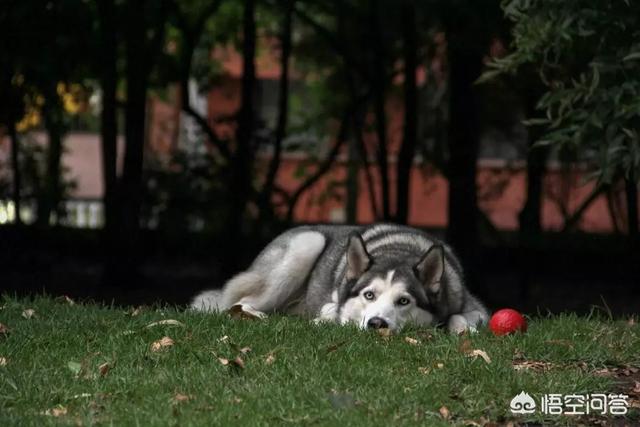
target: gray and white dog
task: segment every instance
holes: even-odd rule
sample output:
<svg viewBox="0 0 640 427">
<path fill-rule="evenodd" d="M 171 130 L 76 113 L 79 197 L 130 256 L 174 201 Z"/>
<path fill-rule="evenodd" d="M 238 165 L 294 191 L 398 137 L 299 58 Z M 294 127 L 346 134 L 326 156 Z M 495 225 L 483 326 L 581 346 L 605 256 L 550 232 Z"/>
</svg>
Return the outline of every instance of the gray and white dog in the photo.
<svg viewBox="0 0 640 427">
<path fill-rule="evenodd" d="M 486 323 L 489 317 L 486 308 L 464 286 L 461 265 L 449 247 L 425 233 L 413 228 L 390 224 L 379 224 L 370 226 L 334 226 L 330 225 L 302 226 L 289 230 L 276 238 L 262 251 L 248 269 L 229 280 L 221 290 L 205 291 L 194 298 L 190 307 L 198 310 L 223 311 L 235 306 L 245 312 L 260 317 L 276 312 L 304 315 L 319 321 L 330 321 L 344 324 L 352 322 L 363 328 L 387 328 L 398 331 L 406 324 L 429 325 L 444 324 L 452 333 L 460 333 Z"/>
</svg>

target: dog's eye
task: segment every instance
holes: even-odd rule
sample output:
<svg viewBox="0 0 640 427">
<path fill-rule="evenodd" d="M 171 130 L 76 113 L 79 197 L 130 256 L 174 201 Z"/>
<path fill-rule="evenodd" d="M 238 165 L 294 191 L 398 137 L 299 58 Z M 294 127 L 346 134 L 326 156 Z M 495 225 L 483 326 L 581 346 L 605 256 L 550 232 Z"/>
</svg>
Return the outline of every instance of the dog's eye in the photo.
<svg viewBox="0 0 640 427">
<path fill-rule="evenodd" d="M 397 304 L 402 305 L 407 305 L 411 302 L 410 301 L 409 299 L 405 297 L 402 297 L 397 300 Z"/>
<path fill-rule="evenodd" d="M 373 300 L 375 296 L 373 292 L 371 291 L 366 291 L 363 295 L 365 299 L 369 300 Z"/>
</svg>

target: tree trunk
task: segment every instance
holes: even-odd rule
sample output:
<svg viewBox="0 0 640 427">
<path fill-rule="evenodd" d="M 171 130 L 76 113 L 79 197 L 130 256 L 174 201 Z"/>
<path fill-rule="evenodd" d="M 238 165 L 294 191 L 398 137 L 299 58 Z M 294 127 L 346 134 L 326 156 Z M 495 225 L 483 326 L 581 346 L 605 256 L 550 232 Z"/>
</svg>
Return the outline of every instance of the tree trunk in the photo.
<svg viewBox="0 0 640 427">
<path fill-rule="evenodd" d="M 147 65 L 144 60 L 145 54 L 145 26 L 140 24 L 144 21 L 144 2 L 130 1 L 128 9 L 126 55 L 127 98 L 125 106 L 125 131 L 126 147 L 123 166 L 121 190 L 122 194 L 124 227 L 132 238 L 138 231 L 139 227 L 142 184 L 142 175 L 144 148 L 144 140 L 146 113 L 146 97 L 148 82 L 148 77 L 145 71 Z"/>
<path fill-rule="evenodd" d="M 19 158 L 19 150 L 20 150 L 18 137 L 15 122 L 15 118 L 11 117 L 7 126 L 9 130 L 9 134 L 11 141 L 11 161 L 13 177 L 13 187 L 12 195 L 15 211 L 15 222 L 18 226 L 22 225 L 21 210 L 21 172 Z"/>
<path fill-rule="evenodd" d="M 386 110 L 385 112 L 386 99 L 385 54 L 381 34 L 381 30 L 378 0 L 370 2 L 370 30 L 372 38 L 373 54 L 373 72 L 372 82 L 374 97 L 374 105 L 375 125 L 378 143 L 377 156 L 377 160 L 379 169 L 382 195 L 382 212 L 383 220 L 387 221 L 391 219 L 390 206 L 388 160 Z"/>
<path fill-rule="evenodd" d="M 140 0 L 133 0 L 126 3 L 125 39 L 126 77 L 127 84 L 125 110 L 125 147 L 123 167 L 118 190 L 119 205 L 120 209 L 116 223 L 118 227 L 115 243 L 117 250 L 108 272 L 110 284 L 123 287 L 140 286 L 139 265 L 142 258 L 140 240 L 140 213 L 142 193 L 142 178 L 146 121 L 146 97 L 148 85 L 149 59 L 146 43 L 145 2 Z"/>
<path fill-rule="evenodd" d="M 280 61 L 281 73 L 279 85 L 278 114 L 278 118 L 275 131 L 273 154 L 265 180 L 260 202 L 261 208 L 261 220 L 269 220 L 273 213 L 271 205 L 271 198 L 278 170 L 280 166 L 282 149 L 282 143 L 286 135 L 288 119 L 289 89 L 289 65 L 292 47 L 292 19 L 295 6 L 295 0 L 286 0 L 280 39 L 281 45 L 281 54 Z"/>
<path fill-rule="evenodd" d="M 151 28 L 153 35 L 149 41 L 146 33 L 150 31 L 147 6 L 151 3 L 140 0 L 130 0 L 124 4 L 126 14 L 123 22 L 124 28 L 126 68 L 125 74 L 126 78 L 125 129 L 125 148 L 122 172 L 117 188 L 116 200 L 119 211 L 113 215 L 116 226 L 113 247 L 117 250 L 110 259 L 104 280 L 106 284 L 124 287 L 142 286 L 139 266 L 143 256 L 140 238 L 141 207 L 143 190 L 142 180 L 147 116 L 147 93 L 150 75 L 156 55 L 161 47 L 164 39 L 164 30 L 167 2 L 161 1 Z"/>
<path fill-rule="evenodd" d="M 549 151 L 548 147 L 534 147 L 542 132 L 541 127 L 529 127 L 528 132 L 528 140 L 526 201 L 519 215 L 519 242 L 520 248 L 518 261 L 519 265 L 520 284 L 519 295 L 521 305 L 526 306 L 530 300 L 530 291 L 532 279 L 539 259 L 538 251 L 531 244 L 533 238 L 540 235 L 542 228 L 541 219 L 543 195 L 543 183 Z M 536 104 L 542 92 L 536 88 L 537 83 L 528 83 L 525 99 L 525 105 L 527 118 L 533 118 L 536 113 Z"/>
<path fill-rule="evenodd" d="M 236 136 L 236 150 L 232 159 L 230 189 L 230 204 L 229 219 L 227 225 L 227 241 L 231 243 L 228 253 L 230 257 L 224 265 L 230 269 L 234 269 L 241 245 L 246 206 L 252 190 L 253 167 L 253 135 L 255 114 L 254 109 L 254 94 L 256 81 L 255 68 L 256 33 L 255 12 L 255 0 L 246 0 L 244 4 L 243 21 L 243 72 L 241 86 L 241 105 L 238 117 Z"/>
<path fill-rule="evenodd" d="M 532 149 L 530 144 L 527 162 L 527 176 L 526 201 L 522 209 L 519 214 L 519 229 L 522 236 L 526 238 L 540 234 L 542 227 L 541 220 L 543 189 L 543 182 L 545 171 L 546 160 L 548 156 L 548 150 L 544 147 Z"/>
<path fill-rule="evenodd" d="M 633 249 L 638 249 L 640 246 L 640 239 L 638 223 L 638 186 L 637 181 L 635 178 L 635 174 L 632 173 L 629 179 L 625 179 L 625 188 L 627 205 L 628 233 L 630 244 Z"/>
<path fill-rule="evenodd" d="M 543 182 L 549 151 L 547 147 L 534 147 L 542 131 L 539 127 L 529 127 L 528 134 L 527 178 L 526 197 L 525 203 L 519 214 L 519 229 L 521 237 L 525 240 L 540 233 L 542 228 L 541 223 L 542 200 L 543 194 Z M 526 113 L 528 118 L 533 118 L 536 112 L 535 106 L 539 97 L 537 92 L 530 88 L 525 100 L 526 104 Z"/>
<path fill-rule="evenodd" d="M 478 103 L 474 83 L 480 74 L 482 63 L 482 55 L 474 50 L 466 48 L 464 39 L 458 39 L 449 44 L 450 88 L 450 117 L 448 133 L 449 137 L 450 153 L 448 172 L 449 181 L 448 226 L 447 235 L 449 241 L 458 252 L 467 270 L 468 281 L 471 287 L 479 288 L 478 275 L 478 257 L 479 253 L 478 224 L 479 215 L 477 201 L 476 181 L 479 138 Z"/>
<path fill-rule="evenodd" d="M 61 172 L 62 141 L 63 133 L 62 113 L 61 108 L 57 101 L 57 94 L 53 90 L 47 97 L 44 113 L 46 129 L 48 136 L 47 161 L 44 191 L 38 202 L 37 217 L 37 224 L 41 227 L 46 227 L 50 225 L 51 217 L 52 213 L 59 213 L 60 204 L 62 199 Z M 56 215 L 56 223 L 60 220 Z"/>
<path fill-rule="evenodd" d="M 345 219 L 348 224 L 355 224 L 357 221 L 357 214 L 359 190 L 359 173 L 358 144 L 357 140 L 354 136 L 348 142 L 347 178 L 346 183 L 346 192 L 347 196 L 346 205 L 346 214 Z"/>
<path fill-rule="evenodd" d="M 362 136 L 363 128 L 363 112 L 355 111 L 353 122 L 353 126 L 354 138 L 356 139 L 359 155 L 362 161 L 362 165 L 365 175 L 365 179 L 369 196 L 370 208 L 374 221 L 378 221 L 380 217 L 378 209 L 376 190 L 373 180 L 373 176 L 370 169 L 367 149 Z"/>
<path fill-rule="evenodd" d="M 103 201 L 104 223 L 104 239 L 108 249 L 111 245 L 117 224 L 117 214 L 118 210 L 117 203 L 117 131 L 118 133 L 116 104 L 117 74 L 116 64 L 117 58 L 117 43 L 115 5 L 114 0 L 99 0 L 98 5 L 100 14 L 101 74 L 100 79 L 102 90 L 101 135 L 102 173 L 104 189 Z"/>
<path fill-rule="evenodd" d="M 403 33 L 404 81 L 404 120 L 403 141 L 398 156 L 397 179 L 397 187 L 396 222 L 406 224 L 408 220 L 410 196 L 410 183 L 411 172 L 417 141 L 417 91 L 416 76 L 417 60 L 416 53 L 417 49 L 415 15 L 415 6 L 413 0 L 405 0 L 402 11 Z"/>
</svg>

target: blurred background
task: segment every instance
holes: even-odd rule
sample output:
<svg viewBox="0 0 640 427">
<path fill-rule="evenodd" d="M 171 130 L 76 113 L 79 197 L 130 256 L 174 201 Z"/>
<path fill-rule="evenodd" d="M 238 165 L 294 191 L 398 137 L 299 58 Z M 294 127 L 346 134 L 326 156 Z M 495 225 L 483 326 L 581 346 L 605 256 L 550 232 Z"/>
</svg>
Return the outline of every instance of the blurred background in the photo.
<svg viewBox="0 0 640 427">
<path fill-rule="evenodd" d="M 0 6 L 0 290 L 14 294 L 46 293 L 123 304 L 141 304 L 156 301 L 183 304 L 199 289 L 217 287 L 249 262 L 278 232 L 300 223 L 366 223 L 389 221 L 420 227 L 450 242 L 465 264 L 469 287 L 495 309 L 507 305 L 532 313 L 599 310 L 618 316 L 640 311 L 640 249 L 638 227 L 638 181 L 640 170 L 640 17 L 627 2 L 488 1 L 348 0 L 4 0 Z"/>
</svg>

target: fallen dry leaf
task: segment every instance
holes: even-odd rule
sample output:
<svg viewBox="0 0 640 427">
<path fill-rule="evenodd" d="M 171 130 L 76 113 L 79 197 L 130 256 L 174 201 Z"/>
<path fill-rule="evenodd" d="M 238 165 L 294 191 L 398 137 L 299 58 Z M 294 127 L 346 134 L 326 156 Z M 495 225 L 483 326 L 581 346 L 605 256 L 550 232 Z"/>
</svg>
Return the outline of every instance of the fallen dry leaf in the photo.
<svg viewBox="0 0 640 427">
<path fill-rule="evenodd" d="M 173 398 L 173 401 L 177 403 L 180 402 L 185 402 L 191 399 L 191 397 L 190 396 L 179 393 L 176 393 Z"/>
<path fill-rule="evenodd" d="M 449 409 L 445 406 L 441 406 L 443 407 L 440 407 L 439 412 L 443 419 L 447 420 L 451 417 Z"/>
<path fill-rule="evenodd" d="M 468 354 L 473 350 L 471 341 L 467 338 L 466 338 L 461 341 L 459 348 L 460 352 L 464 354 Z"/>
<path fill-rule="evenodd" d="M 71 306 L 75 305 L 75 301 L 68 296 L 66 295 L 64 295 L 57 298 L 57 301 L 61 303 L 65 303 Z"/>
<path fill-rule="evenodd" d="M 421 373 L 426 375 L 427 374 L 430 372 L 430 368 L 426 367 L 418 367 L 418 371 Z"/>
<path fill-rule="evenodd" d="M 411 345 L 418 345 L 419 341 L 416 339 L 409 337 L 405 337 L 405 342 L 406 342 Z"/>
<path fill-rule="evenodd" d="M 424 342 L 425 341 L 429 341 L 433 339 L 433 334 L 429 332 L 422 331 L 418 331 L 417 333 L 416 331 L 416 336 Z"/>
<path fill-rule="evenodd" d="M 640 381 L 635 381 L 634 384 L 634 388 L 631 390 L 635 393 L 636 393 L 640 394 Z"/>
<path fill-rule="evenodd" d="M 475 421 L 471 420 L 464 420 L 463 423 L 463 425 L 467 426 L 476 427 L 483 427 L 483 425 Z"/>
<path fill-rule="evenodd" d="M 243 369 L 245 368 L 245 364 L 243 359 L 239 356 L 237 356 L 232 362 L 231 360 L 231 365 L 237 367 L 241 369 Z"/>
<path fill-rule="evenodd" d="M 250 347 L 244 347 L 239 350 L 241 354 L 246 354 L 252 351 Z"/>
<path fill-rule="evenodd" d="M 513 369 L 517 371 L 524 370 L 543 371 L 547 371 L 553 368 L 555 366 L 548 362 L 540 361 L 518 360 L 512 362 Z"/>
<path fill-rule="evenodd" d="M 185 326 L 182 322 L 172 319 L 165 319 L 167 320 L 162 320 L 154 322 L 151 323 L 146 326 L 146 328 L 150 328 L 161 325 L 178 326 L 184 327 Z"/>
<path fill-rule="evenodd" d="M 0 357 L 0 366 L 6 366 L 7 364 L 7 359 L 4 357 Z"/>
<path fill-rule="evenodd" d="M 234 358 L 236 359 L 231 360 L 227 358 L 222 357 L 218 357 L 218 361 L 224 366 L 230 366 L 235 368 L 244 369 L 245 367 L 245 363 L 243 359 L 239 356 L 238 356 Z"/>
<path fill-rule="evenodd" d="M 589 367 L 586 362 L 582 361 L 578 362 L 577 362 L 575 366 L 577 366 L 580 370 L 584 371 L 588 371 L 589 369 Z"/>
<path fill-rule="evenodd" d="M 68 411 L 67 408 L 61 405 L 57 405 L 59 406 L 52 408 L 45 411 L 45 415 L 56 417 L 58 417 L 66 415 Z"/>
<path fill-rule="evenodd" d="M 388 328 L 381 328 L 376 330 L 378 334 L 379 335 L 383 337 L 389 337 L 392 335 L 392 331 Z"/>
<path fill-rule="evenodd" d="M 326 353 L 330 353 L 334 352 L 339 348 L 348 342 L 346 341 L 342 341 L 328 346 L 326 349 Z"/>
<path fill-rule="evenodd" d="M 227 311 L 231 318 L 237 319 L 252 320 L 260 319 L 261 317 L 257 315 L 244 310 L 241 304 L 236 304 L 227 310 Z"/>
<path fill-rule="evenodd" d="M 30 319 L 35 316 L 36 313 L 34 309 L 25 309 L 22 313 L 22 317 L 24 317 L 26 319 Z"/>
<path fill-rule="evenodd" d="M 440 369 L 443 369 L 444 368 L 444 364 L 440 362 L 436 364 L 436 367 Z"/>
<path fill-rule="evenodd" d="M 229 336 L 226 335 L 218 339 L 219 342 L 225 342 L 229 340 Z"/>
<path fill-rule="evenodd" d="M 487 364 L 491 364 L 491 359 L 485 351 L 479 349 L 475 349 L 468 353 L 469 358 L 470 357 L 475 357 L 473 358 L 481 357 Z"/>
<path fill-rule="evenodd" d="M 617 373 L 613 370 L 608 368 L 601 368 L 603 369 L 599 369 L 593 372 L 593 374 L 597 376 L 606 377 L 615 376 L 616 374 Z"/>
<path fill-rule="evenodd" d="M 274 363 L 276 359 L 273 353 L 269 353 L 265 359 L 265 364 L 270 365 Z"/>
<path fill-rule="evenodd" d="M 5 325 L 1 323 L 0 324 L 0 335 L 8 335 L 8 334 L 10 331 L 10 329 Z"/>
<path fill-rule="evenodd" d="M 100 374 L 101 377 L 105 377 L 107 375 L 111 368 L 111 365 L 107 362 L 104 363 L 100 365 L 99 364 L 98 370 Z"/>
<path fill-rule="evenodd" d="M 92 396 L 92 394 L 88 393 L 80 393 L 82 394 L 77 394 L 72 396 L 72 399 L 88 398 Z"/>
<path fill-rule="evenodd" d="M 139 315 L 142 311 L 143 310 L 143 306 L 138 306 L 140 307 L 136 307 L 130 314 L 131 317 L 135 317 Z"/>
<path fill-rule="evenodd" d="M 152 343 L 151 350 L 155 352 L 159 351 L 168 347 L 170 347 L 174 345 L 174 340 L 167 336 L 166 336 Z"/>
</svg>

